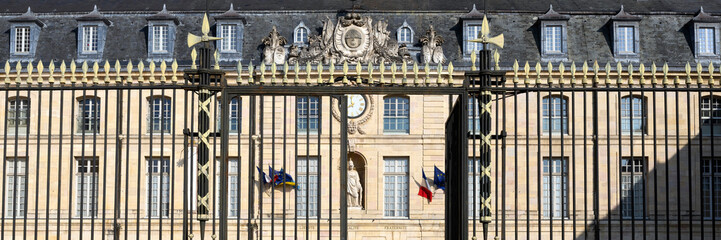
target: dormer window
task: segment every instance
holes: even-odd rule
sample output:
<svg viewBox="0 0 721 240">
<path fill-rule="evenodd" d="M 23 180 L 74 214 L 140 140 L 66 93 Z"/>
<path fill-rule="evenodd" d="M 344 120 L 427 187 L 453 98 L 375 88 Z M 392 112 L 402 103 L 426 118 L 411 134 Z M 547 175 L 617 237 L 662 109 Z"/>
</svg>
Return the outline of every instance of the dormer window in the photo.
<svg viewBox="0 0 721 240">
<path fill-rule="evenodd" d="M 716 37 L 715 28 L 711 27 L 701 27 L 697 29 L 698 43 L 698 49 L 699 55 L 715 55 L 716 51 L 715 47 Z"/>
<path fill-rule="evenodd" d="M 639 21 L 643 18 L 626 13 L 622 5 L 620 12 L 611 18 L 613 30 L 613 36 L 614 42 L 613 49 L 614 57 L 618 60 L 629 60 L 638 61 L 640 50 L 639 42 L 640 44 L 639 35 Z"/>
<path fill-rule="evenodd" d="M 218 43 L 220 61 L 240 61 L 242 56 L 243 34 L 243 24 L 245 23 L 245 19 L 235 11 L 232 4 L 230 4 L 230 8 L 222 14 L 215 16 L 214 18 L 216 22 L 216 36 L 223 38 Z"/>
<path fill-rule="evenodd" d="M 92 26 L 86 26 L 82 27 L 82 52 L 85 53 L 94 53 L 98 51 L 98 26 L 94 25 L 90 25 Z"/>
<path fill-rule="evenodd" d="M 178 19 L 173 15 L 169 13 L 164 5 L 162 10 L 154 15 L 146 18 L 148 21 L 148 43 L 147 47 L 148 51 L 148 57 L 150 61 L 162 61 L 160 60 L 170 61 L 173 56 L 176 31 L 176 27 L 179 23 Z"/>
<path fill-rule="evenodd" d="M 168 26 L 166 25 L 156 25 L 152 27 L 152 51 L 155 53 L 167 53 L 168 51 Z"/>
<path fill-rule="evenodd" d="M 719 48 L 721 48 L 721 40 L 720 42 L 721 35 L 719 31 L 721 27 L 721 18 L 715 17 L 708 14 L 703 11 L 702 7 L 698 14 L 692 19 L 695 41 L 694 51 L 695 55 L 698 60 L 712 60 L 718 61 L 718 57 L 721 53 Z"/>
<path fill-rule="evenodd" d="M 15 27 L 15 53 L 18 54 L 25 54 L 29 53 L 30 49 L 30 27 L 23 26 L 21 27 Z"/>
<path fill-rule="evenodd" d="M 565 60 L 567 56 L 566 35 L 567 23 L 571 16 L 560 14 L 554 11 L 551 5 L 546 13 L 538 18 L 540 22 L 541 32 L 541 55 L 544 60 L 552 61 L 553 60 Z"/>
<path fill-rule="evenodd" d="M 465 53 L 468 54 L 479 51 L 483 49 L 483 47 L 482 43 L 478 42 L 471 42 L 470 40 L 478 39 L 478 37 L 481 31 L 481 24 L 470 24 L 466 26 L 466 36 L 465 40 L 466 44 L 466 49 Z"/>
<path fill-rule="evenodd" d="M 462 48 L 465 60 L 470 60 L 470 56 L 472 52 L 477 52 L 483 49 L 483 44 L 476 42 L 471 42 L 471 40 L 478 39 L 480 33 L 484 15 L 477 10 L 474 3 L 472 10 L 460 18 L 461 23 L 463 27 L 463 43 Z"/>
<path fill-rule="evenodd" d="M 39 35 L 41 31 L 41 28 L 45 26 L 29 8 L 28 8 L 27 12 L 17 17 L 8 20 L 10 23 L 10 49 L 10 61 L 32 61 L 36 52 Z"/>
<path fill-rule="evenodd" d="M 96 5 L 93 11 L 76 19 L 79 23 L 78 28 L 77 49 L 78 59 L 96 61 L 100 60 L 102 57 L 106 34 L 108 26 L 111 25 L 110 21 L 99 12 Z"/>
<path fill-rule="evenodd" d="M 294 33 L 294 43 L 300 45 L 307 45 L 308 43 L 308 37 L 309 31 L 307 27 L 305 26 L 303 22 L 302 22 L 295 28 Z"/>
<path fill-rule="evenodd" d="M 410 45 L 413 43 L 413 37 L 414 33 L 412 29 L 405 20 L 402 26 L 398 28 L 397 33 L 397 41 L 399 44 L 403 44 Z"/>
</svg>

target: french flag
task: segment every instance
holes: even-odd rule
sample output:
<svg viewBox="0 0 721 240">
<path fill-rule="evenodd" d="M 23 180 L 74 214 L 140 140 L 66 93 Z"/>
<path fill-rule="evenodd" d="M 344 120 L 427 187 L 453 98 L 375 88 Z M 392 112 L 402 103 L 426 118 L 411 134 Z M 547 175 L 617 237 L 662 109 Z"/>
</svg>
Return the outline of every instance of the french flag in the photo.
<svg viewBox="0 0 721 240">
<path fill-rule="evenodd" d="M 418 194 L 420 196 L 426 198 L 430 203 L 432 200 L 433 194 L 430 190 L 430 185 L 424 171 L 422 171 L 423 179 L 423 183 L 420 187 Z"/>
</svg>

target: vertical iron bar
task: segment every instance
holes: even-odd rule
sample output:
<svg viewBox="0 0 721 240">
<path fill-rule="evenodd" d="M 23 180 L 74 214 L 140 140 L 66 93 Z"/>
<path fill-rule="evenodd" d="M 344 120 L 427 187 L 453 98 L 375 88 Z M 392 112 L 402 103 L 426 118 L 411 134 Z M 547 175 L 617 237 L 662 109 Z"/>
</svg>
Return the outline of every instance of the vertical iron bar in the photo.
<svg viewBox="0 0 721 240">
<path fill-rule="evenodd" d="M 506 232 L 505 228 L 506 222 L 506 201 L 505 203 L 506 195 L 506 168 L 506 138 L 502 136 L 501 143 L 501 159 L 496 158 L 497 161 L 501 160 L 502 181 L 495 181 L 497 182 L 501 182 L 502 194 L 502 232 L 502 238 L 506 240 Z M 502 118 L 503 118 L 500 135 L 505 135 L 506 129 L 506 123 L 507 115 L 506 111 L 507 110 L 505 93 L 502 96 L 502 108 L 498 108 L 498 99 L 496 99 L 497 112 L 496 136 L 499 136 L 498 127 L 498 112 L 502 110 Z M 517 191 L 514 191 L 514 203 L 517 203 Z M 514 211 L 514 219 L 517 218 L 516 215 L 517 211 Z M 517 209 L 517 204 L 514 204 L 514 209 Z M 514 227 L 517 225 L 516 221 L 514 221 Z M 514 182 L 514 186 L 516 186 L 518 182 Z M 514 164 L 514 174 L 516 167 Z M 517 158 L 515 154 L 513 158 Z"/>
<path fill-rule="evenodd" d="M 103 212 L 101 224 L 101 239 L 105 240 L 106 224 L 106 211 L 107 189 L 106 185 L 108 181 L 107 174 L 107 164 L 108 156 L 107 152 L 108 138 L 108 121 L 104 121 L 103 145 L 103 158 L 104 156 L 103 165 L 103 205 L 102 210 Z M 107 88 L 104 95 L 105 101 L 104 112 L 105 119 L 108 119 L 109 94 L 109 90 Z M 97 124 L 99 125 L 100 115 L 95 115 L 98 120 Z M 117 123 L 116 126 L 117 129 Z"/>
<path fill-rule="evenodd" d="M 572 178 L 573 188 L 571 192 L 573 196 L 571 200 L 572 200 L 572 205 L 571 209 L 572 217 L 572 227 L 573 237 L 576 238 L 577 228 L 576 224 L 577 213 L 576 200 L 577 196 L 576 187 L 576 145 L 576 124 L 575 120 L 577 112 L 575 106 L 575 101 L 577 92 L 571 92 L 571 107 L 569 113 L 569 123 L 571 130 L 571 156 L 569 159 L 571 162 L 571 169 L 570 173 L 573 177 Z M 575 88 L 575 79 L 571 79 L 571 88 Z M 585 140 L 582 146 L 585 148 L 586 146 Z M 586 119 L 584 118 L 582 122 L 585 124 Z M 585 181 L 580 185 L 584 185 L 587 183 Z"/>
<path fill-rule="evenodd" d="M 275 136 L 276 122 L 276 95 L 272 96 L 271 109 L 271 136 L 272 134 L 271 141 L 271 165 L 274 169 L 276 167 L 275 162 L 275 142 L 276 134 Z M 274 188 L 271 192 L 271 240 L 273 240 L 275 236 L 274 237 L 275 229 L 275 193 Z M 274 172 L 270 173 L 275 176 Z"/>
<path fill-rule="evenodd" d="M 124 232 L 125 240 L 129 239 L 128 238 L 128 234 L 129 204 L 130 201 L 129 196 L 130 189 L 129 182 L 130 177 L 129 173 L 130 163 L 130 131 L 131 111 L 131 98 L 132 90 L 128 89 L 127 91 L 128 95 L 127 108 L 128 115 L 126 119 L 126 126 L 127 124 L 125 140 L 126 138 L 125 171 L 125 186 L 126 192 L 125 190 L 124 221 Z M 141 107 L 138 107 L 138 115 L 141 115 L 142 109 Z M 62 120 L 61 125 L 60 129 L 62 129 Z M 128 86 L 132 83 L 128 82 Z M 63 103 L 60 107 L 62 108 Z"/>
<path fill-rule="evenodd" d="M 42 104 L 42 98 L 43 92 L 38 90 L 38 111 L 37 115 L 38 120 L 36 136 L 36 162 L 35 169 L 36 167 L 35 181 L 36 185 L 35 190 L 35 202 L 34 225 L 33 231 L 34 239 L 38 239 L 38 225 L 39 195 L 39 190 L 40 160 L 40 152 L 41 130 L 42 114 L 41 110 L 43 109 Z M 27 202 L 27 195 L 28 189 L 26 188 L 26 194 L 25 198 Z M 45 170 L 49 172 L 49 168 Z M 48 125 L 50 124 L 48 118 Z M 28 181 L 26 179 L 26 186 Z M 49 103 L 53 103 L 50 100 Z M 51 114 L 47 116 L 52 116 Z M 41 72 L 38 73 L 41 74 Z M 29 134 L 28 137 L 29 140 Z M 49 160 L 49 154 L 48 157 Z M 48 195 L 45 196 L 48 197 Z"/>
<path fill-rule="evenodd" d="M 647 98 L 644 91 L 644 87 L 645 86 L 641 85 L 641 99 L 642 103 L 641 108 L 642 113 L 641 126 L 641 155 L 644 166 L 643 171 L 643 177 L 644 181 L 643 190 L 643 202 L 642 206 L 643 206 L 642 222 L 643 226 L 642 232 L 643 240 L 647 240 L 647 192 L 647 173 L 650 168 L 648 163 L 648 159 L 646 153 L 646 144 L 645 139 L 648 132 L 648 126 L 647 122 L 648 116 L 648 111 Z"/>
<path fill-rule="evenodd" d="M 48 154 L 52 152 L 52 129 L 53 123 L 52 119 L 53 105 L 53 95 L 54 91 L 49 89 L 48 110 L 48 121 L 47 138 L 48 142 L 47 147 L 48 156 L 46 160 L 47 161 L 46 185 L 46 189 L 45 196 L 50 197 L 50 181 L 51 177 L 50 176 L 51 163 L 52 157 Z M 50 230 L 49 229 L 50 213 L 49 215 L 50 209 L 50 201 L 46 199 L 45 208 L 45 239 L 48 239 Z M 116 237 L 115 239 L 120 239 Z"/>
<path fill-rule="evenodd" d="M 542 189 L 543 173 L 542 169 L 543 159 L 541 153 L 542 120 L 541 111 L 542 113 L 540 84 L 537 80 L 536 88 L 540 89 L 536 92 L 537 116 L 536 120 L 537 120 L 537 156 L 537 195 L 542 195 Z M 537 202 L 538 234 L 538 239 L 542 239 L 542 215 L 543 211 L 542 206 L 542 197 L 537 197 Z"/>
<path fill-rule="evenodd" d="M 299 109 L 298 105 L 299 101 L 299 96 L 294 96 L 295 101 L 294 116 L 295 122 L 294 127 L 295 131 L 294 138 L 294 156 L 292 156 L 294 160 L 294 165 L 295 173 L 298 174 L 298 160 L 299 156 L 298 149 L 298 137 L 299 131 L 298 129 L 300 125 L 299 120 Z M 294 207 L 294 233 L 293 235 L 294 239 L 298 239 L 298 213 L 300 212 L 298 209 L 298 198 L 299 200 L 298 193 L 300 192 L 296 192 L 294 202 L 295 206 Z M 299 181 L 300 179 L 300 175 L 296 175 Z M 299 182 L 296 189 L 301 186 Z"/>
<path fill-rule="evenodd" d="M 333 119 L 329 117 L 329 146 L 328 144 L 329 150 L 329 170 L 328 172 L 329 176 L 329 192 L 328 190 L 329 201 L 328 208 L 329 206 L 328 219 L 328 235 L 331 239 L 333 235 L 332 227 L 333 211 L 333 203 L 332 199 L 333 191 L 332 189 L 333 183 L 330 179 L 334 179 L 332 174 L 333 170 L 332 166 L 333 158 Z M 329 101 L 329 112 L 332 112 L 333 104 L 333 99 L 335 99 L 335 96 L 330 96 Z"/>
<path fill-rule="evenodd" d="M 606 87 L 606 131 L 606 145 L 607 167 L 607 174 L 608 184 L 606 185 L 607 199 L 607 213 L 608 217 L 607 221 L 608 225 L 608 234 L 609 240 L 612 238 L 612 223 L 613 219 L 611 211 L 611 190 L 610 192 L 611 184 L 611 165 L 612 167 L 611 158 L 611 127 L 610 123 L 611 121 L 610 114 L 607 112 L 610 111 L 610 98 L 611 100 L 610 91 L 610 85 L 608 82 L 605 87 Z"/>
<path fill-rule="evenodd" d="M 599 145 L 599 128 L 598 117 L 599 113 L 598 102 L 599 99 L 598 94 L 598 86 L 596 81 L 593 81 L 592 100 L 592 121 L 593 155 L 593 198 L 594 224 L 594 239 L 600 239 L 600 197 L 599 174 L 599 160 L 600 156 Z"/>
<path fill-rule="evenodd" d="M 311 96 L 305 96 L 306 100 L 306 129 L 305 134 L 306 138 L 305 143 L 306 147 L 305 152 L 305 167 L 306 165 L 305 174 L 305 188 L 306 192 L 305 197 L 305 208 L 306 212 L 305 217 L 305 239 L 309 239 L 309 197 L 310 190 L 309 192 L 310 187 L 309 176 L 310 178 L 309 169 L 310 161 L 309 163 L 310 147 L 310 125 L 311 103 Z"/>
<path fill-rule="evenodd" d="M 341 157 L 340 164 L 340 235 L 340 240 L 347 240 L 348 238 L 347 229 L 348 225 L 347 198 L 347 178 L 347 141 L 348 137 L 347 132 L 347 96 L 343 95 L 340 98 L 341 105 L 340 106 L 341 123 L 340 128 L 341 135 L 340 148 L 340 153 Z"/>
<path fill-rule="evenodd" d="M 2 209 L 2 213 L 0 213 L 0 232 L 4 233 L 0 235 L 0 239 L 4 240 L 5 234 L 4 235 L 5 229 L 5 220 L 6 216 L 5 212 L 6 202 L 5 204 L 6 198 L 5 194 L 6 192 L 6 184 L 3 184 L 2 188 L 2 192 L 0 194 L 2 198 L 1 200 L 3 204 L 0 207 Z M 7 130 L 3 135 L 3 163 L 2 176 L 6 176 L 7 164 Z M 8 96 L 10 92 L 6 88 L 5 93 L 5 112 L 8 113 L 10 104 Z M 4 117 L 4 122 L 3 126 L 7 129 L 8 116 Z M 16 112 L 17 114 L 17 108 L 15 106 Z M 17 106 L 17 99 L 16 101 L 16 106 Z M 14 124 L 17 125 L 17 122 Z M 58 221 L 59 223 L 59 216 Z M 62 113 L 62 107 L 61 110 Z M 5 181 L 5 179 L 2 180 Z"/>
<path fill-rule="evenodd" d="M 219 234 L 220 240 L 227 240 L 227 236 L 228 228 L 227 224 L 228 216 L 228 160 L 229 134 L 229 116 L 230 106 L 229 102 L 230 98 L 226 90 L 227 81 L 222 82 L 223 89 L 221 93 L 221 120 L 220 118 L 221 125 L 220 129 L 221 137 L 221 147 L 220 176 L 219 201 L 220 208 L 219 213 L 220 219 Z"/>
<path fill-rule="evenodd" d="M 183 171 L 183 208 L 182 231 L 182 239 L 185 240 L 189 239 L 188 219 L 189 209 L 192 204 L 189 201 L 188 196 L 191 191 L 189 186 L 190 166 L 190 162 L 188 156 L 192 149 L 188 146 L 190 145 L 188 141 L 189 136 L 184 134 L 183 139 Z M 192 126 L 188 126 L 188 108 L 193 106 L 188 103 L 188 91 L 184 91 L 183 118 L 183 124 L 184 130 L 193 128 Z"/>
<path fill-rule="evenodd" d="M 84 236 L 84 227 L 83 220 L 84 222 L 85 198 L 85 177 L 88 175 L 93 175 L 92 170 L 95 160 L 95 156 L 91 156 L 92 159 L 90 163 L 86 160 L 85 149 L 86 135 L 86 130 L 82 123 L 83 117 L 87 103 L 87 99 L 85 87 L 86 87 L 86 83 L 83 83 L 82 98 L 83 98 L 82 103 L 83 102 L 82 106 L 79 106 L 79 112 L 78 116 L 80 117 L 80 124 L 78 124 L 78 119 L 74 119 L 77 121 L 74 123 L 79 125 L 81 136 L 81 157 L 82 161 L 86 164 L 86 172 L 82 173 L 82 177 L 80 179 L 80 187 L 76 190 L 82 193 L 82 197 L 78 200 L 80 205 L 79 235 L 79 239 L 82 240 Z M 92 199 L 94 191 L 93 192 L 92 186 L 89 190 Z M 92 207 L 92 203 L 87 203 L 91 206 L 88 207 Z M 90 213 L 94 209 L 89 209 Z M 80 167 L 80 164 L 77 165 Z M 74 101 L 72 104 L 74 105 Z"/>
<path fill-rule="evenodd" d="M 617 172 L 618 176 L 618 193 L 617 191 L 618 196 L 620 209 L 619 207 L 619 222 L 620 238 L 618 239 L 624 240 L 623 227 L 624 222 L 623 209 L 623 203 L 622 184 L 623 186 L 621 167 L 621 161 L 623 157 L 622 138 L 622 130 L 620 124 L 622 123 L 621 108 L 621 97 L 620 82 L 617 86 L 618 89 L 616 98 L 618 107 L 614 106 L 617 110 L 617 115 L 618 124 L 616 125 L 617 129 L 618 152 L 616 153 L 618 154 L 616 158 L 617 162 L 616 166 L 618 170 Z M 609 165 L 609 173 L 611 170 L 611 165 Z M 633 206 L 633 198 L 631 202 Z M 633 219 L 633 212 L 631 215 Z M 630 119 L 633 119 L 632 115 Z M 610 121 L 609 123 L 609 129 L 610 127 Z M 633 151 L 633 148 L 630 149 Z M 632 191 L 632 186 L 631 191 Z"/>
<path fill-rule="evenodd" d="M 253 230 L 255 226 L 252 221 L 254 217 L 254 203 L 255 197 L 254 184 L 255 178 L 253 168 L 255 165 L 255 148 L 254 150 L 255 141 L 253 138 L 256 132 L 255 120 L 256 104 L 256 95 L 249 96 L 249 131 L 248 138 L 249 142 L 248 146 L 249 150 L 248 173 L 249 174 L 247 187 L 249 191 L 248 198 L 248 221 L 247 226 L 248 236 L 248 240 L 253 240 Z"/>
<path fill-rule="evenodd" d="M 122 124 L 123 116 L 122 112 L 123 95 L 123 91 L 117 88 L 116 93 L 116 104 L 115 108 L 116 116 L 115 120 L 116 124 L 115 135 L 115 156 L 114 163 L 115 161 L 114 171 L 114 187 L 113 218 L 113 239 L 115 240 L 120 239 L 119 232 L 119 225 L 118 220 L 120 217 L 120 198 L 122 186 L 122 136 Z"/>
<path fill-rule="evenodd" d="M 260 142 L 258 152 L 259 156 L 258 163 L 260 169 L 264 172 L 264 147 L 264 120 L 265 107 L 264 109 L 265 96 L 261 94 L 259 104 L 260 113 L 259 111 L 259 122 L 258 126 L 259 130 L 259 138 L 258 138 Z M 258 195 L 259 197 L 259 205 L 258 203 L 259 211 L 259 231 L 258 238 L 261 240 L 263 239 L 263 209 L 264 211 L 263 194 L 266 192 L 265 187 L 261 180 L 259 186 L 260 191 Z M 269 172 L 271 179 L 273 179 L 273 173 Z"/>
<path fill-rule="evenodd" d="M 288 115 L 287 96 L 283 96 L 283 145 L 282 143 L 283 149 L 283 168 L 284 172 L 287 171 L 287 137 Z M 282 231 L 282 239 L 286 239 L 286 217 L 287 213 L 286 202 L 287 197 L 286 196 L 286 184 L 283 184 L 283 198 Z"/>
<path fill-rule="evenodd" d="M 171 117 L 171 159 L 169 160 L 170 176 L 170 188 L 169 195 L 170 199 L 169 204 L 170 225 L 171 233 L 174 233 L 175 220 L 174 216 L 175 208 L 175 179 L 175 167 L 174 160 L 175 162 L 176 142 L 176 119 L 173 117 Z M 177 94 L 177 90 L 172 90 L 172 108 L 171 110 L 172 116 L 176 116 Z M 173 240 L 174 238 L 174 234 L 170 234 L 170 239 Z"/>
<path fill-rule="evenodd" d="M 69 179 L 68 204 L 68 239 L 72 239 L 72 201 L 73 177 L 76 176 L 72 173 L 76 170 L 74 170 L 74 161 L 75 163 L 74 154 L 74 139 L 75 125 L 71 118 L 70 127 L 70 147 L 69 154 L 70 160 L 69 175 L 68 173 Z M 70 110 L 71 116 L 75 111 L 75 104 L 71 104 L 71 112 Z M 75 92 L 73 89 L 71 96 L 71 103 L 75 98 Z M 75 83 L 72 83 L 72 86 L 75 87 Z"/>
<path fill-rule="evenodd" d="M 143 171 L 141 162 L 142 156 L 142 127 L 138 127 L 137 144 L 137 154 L 136 165 L 137 169 L 136 190 L 136 222 L 135 220 L 136 228 L 136 239 L 140 239 L 140 196 L 141 172 Z M 148 125 L 149 129 L 152 129 L 152 115 L 151 108 L 152 100 L 148 100 L 148 120 L 146 124 Z M 138 90 L 138 108 L 141 113 L 142 111 L 142 104 L 143 100 L 142 98 L 143 92 L 142 90 Z M 138 122 L 142 124 L 142 115 L 140 112 L 138 115 Z M 150 99 L 152 99 L 152 92 L 150 96 Z M 150 212 L 150 208 L 148 208 L 148 213 Z"/>
<path fill-rule="evenodd" d="M 668 119 L 668 95 L 667 97 L 668 86 L 664 83 L 664 89 L 663 93 L 664 97 L 664 104 L 663 108 L 664 116 L 663 115 L 664 121 L 664 142 L 665 172 L 665 202 L 666 206 L 665 211 L 666 233 L 666 237 L 669 238 L 670 236 L 670 198 L 669 175 L 669 170 L 668 137 L 668 126 L 669 128 Z"/>
<path fill-rule="evenodd" d="M 526 239 L 530 239 L 531 232 L 530 229 L 530 185 L 531 181 L 530 174 L 530 121 L 531 117 L 530 112 L 530 92 L 525 92 L 525 114 L 526 118 L 525 133 L 525 141 L 526 163 L 526 217 Z M 527 82 L 524 84 L 527 89 L 529 87 L 529 83 Z"/>
<path fill-rule="evenodd" d="M 680 179 L 681 171 L 681 158 L 680 160 L 681 153 L 681 149 L 679 144 L 681 131 L 680 130 L 680 119 L 679 112 L 680 114 L 679 105 L 679 96 L 680 92 L 678 82 L 675 85 L 675 91 L 674 95 L 675 99 L 675 109 L 674 118 L 678 120 L 675 121 L 676 125 L 676 135 L 676 158 L 677 162 L 676 167 L 676 181 L 677 211 L 676 221 L 677 229 L 677 236 L 679 240 L 681 239 L 681 177 Z M 688 204 L 690 205 L 693 203 L 689 202 Z"/>
<path fill-rule="evenodd" d="M 658 218 L 658 206 L 659 208 L 658 199 L 658 187 L 659 183 L 658 178 L 658 171 L 660 171 L 658 168 L 658 154 L 657 150 L 658 146 L 657 137 L 658 133 L 657 128 L 657 121 L 658 117 L 656 117 L 656 113 L 658 112 L 657 107 L 657 92 L 653 92 L 653 107 L 654 111 L 653 126 L 653 147 L 654 169 L 654 194 L 653 192 L 654 200 L 654 239 L 658 240 L 658 225 L 659 227 Z M 654 81 L 651 86 L 655 89 L 656 87 L 656 83 Z"/>
<path fill-rule="evenodd" d="M 153 100 L 148 104 L 152 107 L 149 110 L 149 119 L 148 146 L 148 153 L 146 158 L 144 161 L 140 155 L 138 158 L 138 164 L 139 180 L 141 177 L 140 171 L 145 171 L 147 186 L 147 211 L 146 215 L 148 224 L 147 231 L 147 236 L 148 240 L 151 240 L 153 210 L 152 206 L 153 186 L 153 178 L 152 165 L 154 161 L 153 148 L 153 143 L 155 123 L 154 116 L 155 107 L 153 105 L 157 99 L 160 99 L 160 135 L 163 131 L 164 103 L 164 96 L 156 96 L 153 88 L 148 95 Z M 162 218 L 161 206 L 162 198 L 158 194 L 158 219 Z M 162 156 L 159 163 L 159 170 L 158 177 L 162 179 Z M 146 170 L 142 168 L 144 162 L 146 166 Z M 141 181 L 138 181 L 138 185 L 140 185 Z M 140 150 L 138 154 L 142 154 Z M 140 198 L 140 194 L 136 197 Z M 160 179 L 159 184 L 160 186 Z"/>
<path fill-rule="evenodd" d="M 317 162 L 318 162 L 316 167 L 318 172 L 317 173 L 317 177 L 316 181 L 317 185 L 316 199 L 317 197 L 316 204 L 317 218 L 316 229 L 317 239 L 320 240 L 320 223 L 322 210 L 321 205 L 322 207 L 321 201 L 322 189 L 321 185 L 322 175 L 322 170 L 321 166 L 322 161 L 321 154 L 321 133 L 322 119 L 323 121 L 322 114 L 322 107 L 323 97 L 318 95 L 318 122 L 317 145 Z"/>
<path fill-rule="evenodd" d="M 693 147 L 691 135 L 692 135 L 691 130 L 691 119 L 692 114 L 691 109 L 691 91 L 686 91 L 686 99 L 687 105 L 685 106 L 687 110 L 687 147 L 688 145 L 687 153 L 687 157 L 688 185 L 688 192 L 689 214 L 689 235 L 690 239 L 693 239 L 693 212 L 693 183 L 692 160 L 692 149 Z M 690 89 L 691 85 L 689 82 L 686 87 Z M 645 206 L 644 208 L 644 215 L 645 213 Z M 645 194 L 644 196 L 644 202 L 645 200 Z M 644 171 L 645 174 L 645 168 Z M 645 187 L 644 190 L 645 193 Z"/>
</svg>

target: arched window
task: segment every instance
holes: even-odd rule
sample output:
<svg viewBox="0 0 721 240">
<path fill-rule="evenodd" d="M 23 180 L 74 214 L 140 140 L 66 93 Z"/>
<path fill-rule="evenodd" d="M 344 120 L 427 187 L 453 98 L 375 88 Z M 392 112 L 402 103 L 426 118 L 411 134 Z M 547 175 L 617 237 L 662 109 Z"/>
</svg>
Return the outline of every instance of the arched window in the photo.
<svg viewBox="0 0 721 240">
<path fill-rule="evenodd" d="M 384 100 L 384 133 L 409 133 L 409 99 L 406 97 L 386 97 Z"/>
<path fill-rule="evenodd" d="M 706 96 L 701 99 L 701 129 L 702 135 L 708 136 L 711 135 L 721 135 L 721 96 Z"/>
<path fill-rule="evenodd" d="M 621 128 L 622 134 L 644 134 L 646 131 L 646 118 L 647 120 L 646 111 L 646 104 L 644 98 L 640 96 L 626 96 L 621 99 Z"/>
<path fill-rule="evenodd" d="M 26 134 L 28 130 L 29 116 L 29 99 L 24 97 L 16 97 L 14 98 L 10 98 L 8 102 L 7 123 L 6 129 L 9 134 Z"/>
<path fill-rule="evenodd" d="M 148 98 L 148 107 L 149 105 L 148 114 L 148 133 L 169 133 L 171 128 L 171 119 L 172 115 L 171 104 L 171 100 L 169 97 L 161 96 L 153 96 Z"/>
<path fill-rule="evenodd" d="M 400 44 L 405 44 L 409 45 L 413 43 L 413 36 L 414 32 L 413 30 L 408 23 L 404 21 L 403 25 L 397 29 L 397 42 Z"/>
<path fill-rule="evenodd" d="M 294 33 L 294 43 L 302 45 L 304 45 L 308 44 L 308 39 L 309 29 L 305 26 L 303 22 L 302 22 L 295 28 Z"/>
<path fill-rule="evenodd" d="M 93 96 L 86 96 L 78 99 L 78 107 L 79 111 L 77 117 L 77 133 L 88 134 L 95 134 L 99 133 L 100 129 L 100 98 Z"/>
<path fill-rule="evenodd" d="M 559 133 L 568 134 L 568 120 L 567 99 L 562 96 L 547 96 L 542 99 L 543 109 L 542 129 L 544 133 Z"/>
</svg>

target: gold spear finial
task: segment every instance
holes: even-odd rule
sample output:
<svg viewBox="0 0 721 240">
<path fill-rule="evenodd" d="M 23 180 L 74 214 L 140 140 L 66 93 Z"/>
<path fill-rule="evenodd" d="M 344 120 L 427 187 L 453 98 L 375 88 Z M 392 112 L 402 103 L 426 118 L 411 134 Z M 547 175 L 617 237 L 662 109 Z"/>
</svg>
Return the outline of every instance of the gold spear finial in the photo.
<svg viewBox="0 0 721 240">
<path fill-rule="evenodd" d="M 481 27 L 481 31 L 478 36 L 478 39 L 474 39 L 469 41 L 472 42 L 477 42 L 485 44 L 487 43 L 491 43 L 498 46 L 498 47 L 503 48 L 504 44 L 504 39 L 503 34 L 499 34 L 498 36 L 492 37 L 489 36 L 490 32 L 490 28 L 486 16 L 484 16 Z"/>
<path fill-rule="evenodd" d="M 198 36 L 191 33 L 188 33 L 187 41 L 188 47 L 191 47 L 196 44 L 202 42 L 206 42 L 218 40 L 223 39 L 219 37 L 212 37 L 207 34 L 210 32 L 210 27 L 208 19 L 207 14 L 204 14 L 201 30 L 203 35 L 202 36 Z"/>
</svg>

